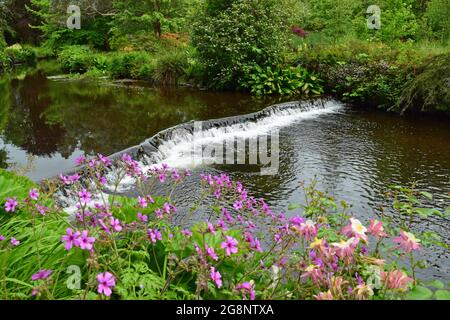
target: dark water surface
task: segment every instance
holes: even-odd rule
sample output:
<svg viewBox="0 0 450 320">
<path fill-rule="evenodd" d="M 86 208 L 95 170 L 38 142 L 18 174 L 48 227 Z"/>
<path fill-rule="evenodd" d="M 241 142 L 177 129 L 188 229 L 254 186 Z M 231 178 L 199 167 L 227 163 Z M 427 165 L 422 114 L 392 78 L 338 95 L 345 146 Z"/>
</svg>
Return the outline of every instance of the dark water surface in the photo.
<svg viewBox="0 0 450 320">
<path fill-rule="evenodd" d="M 244 165 L 202 167 L 195 171 L 226 172 L 246 185 L 252 195 L 265 198 L 276 210 L 285 211 L 289 203 L 303 203 L 303 193 L 298 183 L 318 177 L 319 187 L 352 204 L 351 213 L 365 221 L 374 213 L 373 208 L 390 205 L 383 195 L 389 184 L 410 185 L 414 180 L 420 190 L 431 192 L 435 196 L 434 205 L 442 209 L 450 205 L 450 119 L 431 117 L 403 117 L 374 110 L 362 110 L 348 106 L 339 111 L 291 123 L 280 130 L 280 170 L 276 176 L 261 176 Z M 166 128 L 192 120 L 205 120 L 255 112 L 269 105 L 271 101 L 257 101 L 244 94 L 230 93 L 216 93 L 187 89 L 157 89 L 134 85 L 103 85 L 85 81 L 59 80 L 48 80 L 40 72 L 17 80 L 0 79 L 0 163 L 12 169 L 20 169 L 36 181 L 73 168 L 73 159 L 82 154 L 111 154 L 137 144 Z M 448 281 L 450 272 L 448 250 L 435 250 L 426 256 L 430 263 L 430 268 L 422 272 L 427 276 L 437 276 Z M 417 223 L 417 228 L 437 231 L 448 240 L 450 232 L 449 219 L 431 218 Z M 189 204 L 196 191 L 194 177 L 191 188 L 184 189 L 179 198 L 180 204 Z"/>
</svg>

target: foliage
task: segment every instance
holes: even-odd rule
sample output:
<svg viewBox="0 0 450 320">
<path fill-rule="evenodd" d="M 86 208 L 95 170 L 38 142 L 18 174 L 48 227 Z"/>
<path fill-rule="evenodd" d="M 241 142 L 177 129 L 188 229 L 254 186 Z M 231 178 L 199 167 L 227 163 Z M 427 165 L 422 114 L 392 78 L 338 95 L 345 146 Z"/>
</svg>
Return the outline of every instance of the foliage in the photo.
<svg viewBox="0 0 450 320">
<path fill-rule="evenodd" d="M 185 20 L 190 7 L 200 2 L 196 0 L 148 0 L 144 1 L 122 0 L 114 0 L 112 3 L 115 10 L 111 31 L 115 37 L 119 37 L 123 35 L 136 34 L 142 32 L 149 33 L 153 32 L 159 38 L 164 31 L 177 31 L 186 26 Z"/>
<path fill-rule="evenodd" d="M 361 1 L 349 0 L 336 1 L 330 0 L 308 0 L 308 8 L 307 19 L 305 19 L 305 26 L 308 30 L 319 31 L 323 32 L 327 36 L 331 36 L 335 38 L 348 34 L 352 29 L 352 17 L 356 16 L 356 12 L 361 11 L 362 7 Z"/>
<path fill-rule="evenodd" d="M 278 67 L 272 68 L 268 66 L 265 68 L 256 65 L 249 70 L 248 74 L 241 83 L 242 87 L 250 89 L 251 93 L 260 96 L 276 94 L 281 95 L 289 95 L 302 94 L 306 96 L 311 95 L 318 95 L 324 92 L 320 84 L 321 81 L 315 76 L 311 74 L 305 69 L 301 67 Z"/>
<path fill-rule="evenodd" d="M 14 173 L 10 172 L 0 169 L 0 198 L 5 199 L 9 195 L 13 194 L 20 199 L 25 199 L 27 195 L 29 190 L 36 186 L 35 184 L 26 178 L 14 174 Z"/>
<path fill-rule="evenodd" d="M 198 51 L 200 62 L 204 64 L 206 74 L 210 87 L 219 88 L 236 88 L 244 75 L 245 70 L 255 63 L 262 66 L 273 63 L 281 59 L 286 46 L 289 33 L 289 14 L 281 7 L 282 3 L 274 0 L 259 0 L 247 1 L 237 0 L 229 3 L 225 10 L 214 9 L 207 0 L 203 13 L 199 15 L 194 27 L 192 42 Z"/>
<path fill-rule="evenodd" d="M 8 47 L 4 50 L 4 53 L 11 63 L 11 64 L 16 65 L 20 64 L 30 66 L 32 66 L 36 64 L 36 56 L 34 51 L 29 47 L 20 45 L 21 44 L 15 44 L 15 45 Z"/>
<path fill-rule="evenodd" d="M 427 22 L 430 27 L 432 32 L 436 35 L 437 38 L 444 42 L 448 41 L 450 38 L 450 18 L 449 20 L 450 12 L 450 0 L 431 0 L 427 3 L 427 7 L 425 15 Z"/>
<path fill-rule="evenodd" d="M 58 55 L 58 60 L 61 65 L 63 70 L 68 72 L 79 73 L 83 73 L 87 71 L 90 67 L 94 65 L 94 52 L 87 46 L 81 46 L 76 45 L 72 46 L 67 46 L 62 48 Z"/>
<path fill-rule="evenodd" d="M 113 78 L 128 78 L 133 79 L 145 78 L 149 77 L 152 73 L 154 69 L 153 64 L 153 59 L 148 53 L 144 52 L 130 52 L 128 53 L 118 53 L 113 55 L 111 63 L 111 67 L 110 71 Z"/>
<path fill-rule="evenodd" d="M 345 43 L 317 46 L 313 49 L 303 50 L 298 56 L 298 62 L 307 69 L 316 72 L 320 78 L 324 80 L 326 91 L 335 93 L 343 100 L 359 104 L 388 108 L 394 106 L 404 90 L 405 83 L 414 78 L 414 74 L 421 64 L 428 59 L 430 49 L 420 50 L 416 48 L 412 48 L 406 44 L 400 47 L 393 48 L 378 42 L 369 43 L 354 40 Z"/>
<path fill-rule="evenodd" d="M 447 298 L 449 292 L 440 281 L 425 284 L 415 277 L 415 269 L 421 262 L 415 260 L 413 252 L 430 243 L 424 233 L 419 240 L 411 233 L 407 221 L 398 225 L 388 220 L 372 220 L 367 228 L 357 219 L 348 215 L 346 202 L 338 203 L 331 197 L 316 189 L 314 184 L 305 188 L 306 205 L 290 206 L 295 212 L 289 216 L 273 213 L 264 200 L 251 197 L 240 183 L 233 181 L 225 174 L 219 176 L 201 175 L 201 194 L 198 200 L 193 200 L 192 208 L 184 213 L 179 212 L 171 196 L 174 189 L 190 177 L 188 172 L 181 173 L 166 166 L 156 167 L 144 174 L 139 164 L 125 154 L 114 162 L 101 155 L 92 159 L 78 158 L 77 164 L 91 164 L 78 174 L 61 177 L 61 182 L 48 183 L 46 188 L 34 189 L 21 202 L 13 200 L 14 192 L 3 201 L 5 210 L 0 217 L 0 296 L 4 299 L 267 299 L 351 299 Z M 401 213 L 420 212 L 415 191 L 395 186 L 394 205 Z M 126 176 L 134 180 L 140 194 L 138 198 L 124 198 L 114 194 L 107 198 L 98 195 L 106 182 L 115 190 Z M 60 188 L 79 203 L 74 218 L 70 218 L 47 199 Z M 197 222 L 189 227 L 174 224 L 175 215 L 196 213 L 201 206 L 206 210 L 207 220 Z M 404 270 L 397 268 L 397 260 L 406 256 L 411 258 L 412 279 Z M 151 197 L 152 187 L 159 182 L 165 185 L 169 196 Z M 115 169 L 115 176 L 104 176 L 105 170 Z M 427 286 L 437 288 L 434 294 Z M 388 243 L 392 241 L 397 244 L 396 248 Z M 431 195 L 421 193 L 427 199 Z"/>
<path fill-rule="evenodd" d="M 417 70 L 418 74 L 407 83 L 398 100 L 394 108 L 403 113 L 407 111 L 419 110 L 423 112 L 441 112 L 450 114 L 450 54 L 444 54 L 434 57 L 432 60 L 425 63 Z"/>
<path fill-rule="evenodd" d="M 80 30 L 72 30 L 66 27 L 66 21 L 69 16 L 66 12 L 69 5 L 74 3 L 66 0 L 31 0 L 31 4 L 28 9 L 41 23 L 33 27 L 42 32 L 44 40 L 43 46 L 56 50 L 64 46 L 71 45 L 88 45 L 98 49 L 108 49 L 108 34 L 110 30 L 109 24 L 111 20 L 110 14 L 111 6 L 111 2 L 106 0 L 79 0 L 77 4 L 82 8 L 82 26 Z"/>
<path fill-rule="evenodd" d="M 166 85 L 173 85 L 177 84 L 180 78 L 185 75 L 185 71 L 188 66 L 188 52 L 184 50 L 178 50 L 169 52 L 158 57 L 152 77 L 155 83 Z"/>
</svg>

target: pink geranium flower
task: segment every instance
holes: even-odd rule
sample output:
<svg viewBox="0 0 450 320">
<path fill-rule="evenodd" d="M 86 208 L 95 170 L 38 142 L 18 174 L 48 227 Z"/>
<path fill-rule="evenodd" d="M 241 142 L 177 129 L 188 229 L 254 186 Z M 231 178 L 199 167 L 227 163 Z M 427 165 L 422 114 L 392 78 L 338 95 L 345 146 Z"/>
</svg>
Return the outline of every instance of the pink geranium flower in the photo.
<svg viewBox="0 0 450 320">
<path fill-rule="evenodd" d="M 14 246 L 18 246 L 20 243 L 20 241 L 13 237 L 12 237 L 10 241 L 11 245 Z"/>
<path fill-rule="evenodd" d="M 139 196 L 138 199 L 138 203 L 141 208 L 146 208 L 148 205 L 148 203 L 146 199 L 142 197 Z"/>
<path fill-rule="evenodd" d="M 119 219 L 115 219 L 114 217 L 111 217 L 110 222 L 110 224 L 113 230 L 117 232 L 120 232 L 122 229 L 122 227 L 120 223 Z"/>
<path fill-rule="evenodd" d="M 180 232 L 186 237 L 190 237 L 194 234 L 190 231 L 191 230 L 185 229 Z"/>
<path fill-rule="evenodd" d="M 214 236 L 216 233 L 216 232 L 213 224 L 209 222 L 208 223 L 208 228 L 209 232 L 211 232 Z"/>
<path fill-rule="evenodd" d="M 230 236 L 226 236 L 226 241 L 221 243 L 221 248 L 225 249 L 225 253 L 228 257 L 229 256 L 238 252 L 238 247 L 237 249 L 238 242 L 236 239 Z"/>
<path fill-rule="evenodd" d="M 148 229 L 147 233 L 152 243 L 156 243 L 159 239 L 160 242 L 162 240 L 162 236 L 160 232 L 156 229 Z"/>
<path fill-rule="evenodd" d="M 93 248 L 93 243 L 94 243 L 96 239 L 93 237 L 89 237 L 88 232 L 89 231 L 85 230 L 83 231 L 82 231 L 81 235 L 77 240 L 78 246 L 83 250 L 92 250 Z"/>
<path fill-rule="evenodd" d="M 88 190 L 84 189 L 78 193 L 78 195 L 80 199 L 81 204 L 88 204 L 91 200 L 91 194 Z"/>
<path fill-rule="evenodd" d="M 205 247 L 207 253 L 210 258 L 216 261 L 218 260 L 218 257 L 214 250 L 214 248 L 210 247 L 209 248 L 206 244 Z"/>
<path fill-rule="evenodd" d="M 112 294 L 112 290 L 115 286 L 116 285 L 115 278 L 112 274 L 108 272 L 103 272 L 105 273 L 98 274 L 97 276 L 98 286 L 98 290 L 97 288 L 98 293 L 103 294 L 106 296 L 110 296 Z"/>
<path fill-rule="evenodd" d="M 210 275 L 212 280 L 216 285 L 219 288 L 223 287 L 222 286 L 222 279 L 221 275 L 217 270 L 216 272 L 214 267 L 211 267 L 211 270 Z"/>
<path fill-rule="evenodd" d="M 86 161 L 86 157 L 83 155 L 80 156 L 75 159 L 75 165 L 79 166 L 85 163 Z"/>
<path fill-rule="evenodd" d="M 243 292 L 249 295 L 250 300 L 255 300 L 255 292 L 253 284 L 249 282 L 245 282 L 241 284 L 238 284 L 236 287 L 237 292 L 238 291 Z"/>
<path fill-rule="evenodd" d="M 404 251 L 408 253 L 414 250 L 418 250 L 420 247 L 420 243 L 419 245 L 420 240 L 415 237 L 412 233 L 401 230 L 399 236 L 393 239 L 394 243 L 398 243 L 399 245 L 398 247 L 403 249 Z"/>
<path fill-rule="evenodd" d="M 16 197 L 12 197 L 14 198 L 7 198 L 6 200 L 5 207 L 5 211 L 8 212 L 14 212 L 18 204 Z"/>
<path fill-rule="evenodd" d="M 38 200 L 39 196 L 39 193 L 37 189 L 35 188 L 29 191 L 29 197 L 33 200 Z"/>
<path fill-rule="evenodd" d="M 32 281 L 42 280 L 46 279 L 51 275 L 52 271 L 53 270 L 47 270 L 43 269 L 32 275 L 31 280 L 32 278 Z"/>
<path fill-rule="evenodd" d="M 63 235 L 61 239 L 62 241 L 66 243 L 65 245 L 65 249 L 68 250 L 70 250 L 74 245 L 76 246 L 80 245 L 79 244 L 78 240 L 81 234 L 79 231 L 75 232 L 70 228 L 69 227 L 66 231 L 66 235 Z"/>
</svg>

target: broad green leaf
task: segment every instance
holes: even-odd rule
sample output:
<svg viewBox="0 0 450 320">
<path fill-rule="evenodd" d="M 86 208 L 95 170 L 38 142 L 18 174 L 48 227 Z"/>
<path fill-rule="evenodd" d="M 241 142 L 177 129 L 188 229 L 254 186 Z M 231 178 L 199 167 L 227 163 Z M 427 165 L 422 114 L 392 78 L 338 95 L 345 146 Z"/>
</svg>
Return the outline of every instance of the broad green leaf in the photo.
<svg viewBox="0 0 450 320">
<path fill-rule="evenodd" d="M 437 300 L 450 300 L 450 291 L 448 290 L 438 290 L 435 292 L 435 296 Z"/>
<path fill-rule="evenodd" d="M 427 284 L 432 287 L 438 289 L 444 289 L 445 286 L 444 283 L 438 280 L 433 280 L 427 283 Z"/>
<path fill-rule="evenodd" d="M 415 288 L 406 295 L 406 299 L 409 300 L 426 300 L 430 299 L 433 295 L 433 292 L 429 289 L 425 287 L 421 286 L 416 286 Z"/>
<path fill-rule="evenodd" d="M 294 210 L 302 207 L 300 206 L 302 205 L 296 204 L 289 204 L 288 206 L 288 210 L 291 210 L 289 211 Z"/>
</svg>

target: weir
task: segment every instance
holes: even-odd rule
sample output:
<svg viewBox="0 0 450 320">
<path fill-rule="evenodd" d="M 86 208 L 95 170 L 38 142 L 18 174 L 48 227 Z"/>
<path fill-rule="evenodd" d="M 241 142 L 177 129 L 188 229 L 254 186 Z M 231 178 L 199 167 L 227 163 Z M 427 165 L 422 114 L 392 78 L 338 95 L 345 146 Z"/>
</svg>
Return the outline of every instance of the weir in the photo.
<svg viewBox="0 0 450 320">
<path fill-rule="evenodd" d="M 272 131 L 289 125 L 294 122 L 317 117 L 323 114 L 336 112 L 343 107 L 342 103 L 330 98 L 324 99 L 314 99 L 303 101 L 296 101 L 273 105 L 254 113 L 198 122 L 192 121 L 163 130 L 140 144 L 110 155 L 113 165 L 106 175 L 107 181 L 113 181 L 115 172 L 114 162 L 126 153 L 139 163 L 145 172 L 153 166 L 157 166 L 164 163 L 174 168 L 191 168 L 196 165 L 187 159 L 197 144 L 202 146 L 221 143 L 236 138 L 248 139 L 268 134 Z M 122 193 L 133 188 L 134 179 L 126 177 L 117 190 Z M 60 203 L 66 208 L 71 205 L 64 188 L 60 189 L 57 197 Z M 65 174 L 80 173 L 82 184 L 85 167 L 79 167 Z M 105 197 L 113 191 L 111 186 L 105 185 Z M 200 135 L 196 132 L 200 127 Z"/>
</svg>

